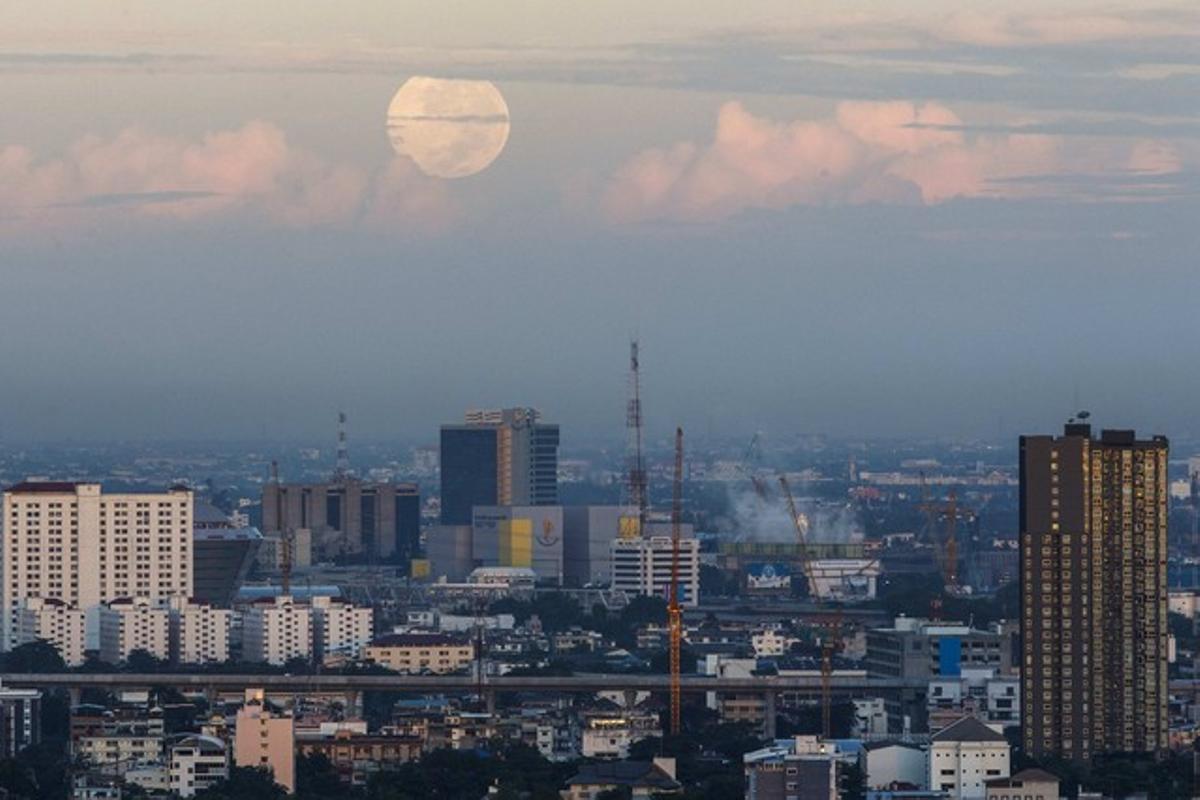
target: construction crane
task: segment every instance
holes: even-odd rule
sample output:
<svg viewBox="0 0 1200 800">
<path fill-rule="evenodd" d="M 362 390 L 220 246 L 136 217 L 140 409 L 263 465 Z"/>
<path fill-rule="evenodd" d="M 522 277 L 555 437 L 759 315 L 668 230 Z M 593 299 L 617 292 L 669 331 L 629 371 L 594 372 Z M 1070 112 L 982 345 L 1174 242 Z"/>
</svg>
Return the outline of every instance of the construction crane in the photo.
<svg viewBox="0 0 1200 800">
<path fill-rule="evenodd" d="M 677 737 L 681 732 L 681 650 L 683 629 L 682 614 L 679 599 L 680 588 L 679 583 L 682 503 L 683 457 L 683 429 L 677 427 L 675 437 L 675 454 L 672 499 L 671 528 L 672 546 L 670 591 L 668 604 L 669 658 L 670 682 L 670 732 Z"/>
<path fill-rule="evenodd" d="M 842 606 L 835 606 L 832 617 L 825 617 L 823 625 L 824 631 L 821 637 L 821 703 L 822 731 L 825 738 L 831 737 L 832 719 L 832 685 L 833 657 L 842 647 Z M 806 517 L 799 513 L 789 483 L 785 475 L 780 475 L 779 480 L 797 536 L 802 570 L 808 585 L 810 597 L 821 607 L 830 599 L 817 578 L 812 564 L 813 558 L 808 543 L 809 524 Z M 858 577 L 877 565 L 877 559 L 867 562 L 853 572 L 844 575 L 842 579 Z"/>
<path fill-rule="evenodd" d="M 820 640 L 821 654 L 820 666 L 821 680 L 821 711 L 823 736 L 827 739 L 831 736 L 832 718 L 832 679 L 834 646 L 834 633 L 841 627 L 841 612 L 839 607 L 832 623 L 826 618 L 824 626 L 825 630 Z M 797 535 L 802 570 L 807 582 L 810 597 L 819 605 L 825 599 L 820 584 L 816 579 L 807 540 L 807 524 L 799 513 L 786 476 L 780 474 L 779 483 L 785 496 L 790 516 Z"/>
<path fill-rule="evenodd" d="M 764 501 L 768 500 L 768 489 L 765 479 L 754 470 L 761 456 L 761 432 L 755 432 L 737 465 L 737 469 L 749 479 L 759 500 Z"/>
</svg>

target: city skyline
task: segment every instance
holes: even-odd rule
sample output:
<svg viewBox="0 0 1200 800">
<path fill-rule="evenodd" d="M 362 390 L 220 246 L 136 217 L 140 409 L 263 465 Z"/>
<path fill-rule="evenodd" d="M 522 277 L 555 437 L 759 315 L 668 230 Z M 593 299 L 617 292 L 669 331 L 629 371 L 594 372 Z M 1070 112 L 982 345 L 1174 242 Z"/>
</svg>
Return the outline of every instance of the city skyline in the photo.
<svg viewBox="0 0 1200 800">
<path fill-rule="evenodd" d="M 1191 110 L 1200 76 L 1200 16 L 1190 4 L 1011 3 L 981 12 L 938 0 L 895 10 L 882 3 L 667 3 L 570 12 L 538 0 L 497 8 L 478 1 L 420 13 L 404 2 L 296 11 L 277 2 L 178 8 L 133 0 L 118 5 L 43 3 L 0 31 L 1 102 L 23 111 L 0 120 L 0 241 L 6 290 L 0 297 L 0 413 L 5 441 L 171 439 L 181 430 L 226 439 L 319 437 L 336 409 L 347 409 L 360 436 L 419 435 L 469 406 L 536 405 L 573 432 L 620 433 L 626 340 L 642 339 L 649 429 L 991 436 L 1052 427 L 1081 404 L 1119 423 L 1187 435 L 1200 379 L 1186 369 L 1187 337 L 1179 332 L 1194 293 L 1200 122 Z M 411 90 L 388 118 L 393 98 L 412 78 L 491 83 L 497 93 Z M 1127 336 L 1105 336 L 1111 316 L 1128 319 Z"/>
</svg>

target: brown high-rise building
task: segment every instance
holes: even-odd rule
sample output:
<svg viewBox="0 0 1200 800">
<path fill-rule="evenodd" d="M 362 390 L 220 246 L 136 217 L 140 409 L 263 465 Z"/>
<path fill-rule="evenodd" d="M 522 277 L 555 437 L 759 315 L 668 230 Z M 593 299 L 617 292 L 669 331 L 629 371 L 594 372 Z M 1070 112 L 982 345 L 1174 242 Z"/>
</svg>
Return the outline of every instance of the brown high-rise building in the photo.
<svg viewBox="0 0 1200 800">
<path fill-rule="evenodd" d="M 1035 757 L 1048 755 L 1081 762 L 1103 752 L 1159 751 L 1167 747 L 1167 550 L 1168 442 L 1164 436 L 1138 441 L 1133 431 L 1105 430 L 1095 439 L 1088 424 L 1067 424 L 1063 436 L 1024 436 L 1020 441 L 1022 672 L 1022 733 L 1026 753 Z"/>
</svg>

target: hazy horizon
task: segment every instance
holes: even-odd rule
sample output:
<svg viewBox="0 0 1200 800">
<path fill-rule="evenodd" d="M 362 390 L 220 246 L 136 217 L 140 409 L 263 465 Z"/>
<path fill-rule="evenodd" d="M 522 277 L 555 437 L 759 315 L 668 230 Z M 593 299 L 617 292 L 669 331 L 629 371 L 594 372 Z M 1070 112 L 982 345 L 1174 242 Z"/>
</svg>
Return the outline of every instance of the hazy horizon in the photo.
<svg viewBox="0 0 1200 800">
<path fill-rule="evenodd" d="M 0 102 L 21 112 L 0 117 L 0 442 L 330 439 L 337 410 L 349 412 L 352 436 L 436 439 L 436 428 L 472 407 L 536 405 L 568 435 L 621 441 L 629 337 L 641 339 L 648 429 L 659 437 L 676 425 L 715 436 L 749 432 L 1007 438 L 1055 430 L 1080 405 L 1101 425 L 1185 437 L 1200 433 L 1190 403 L 1200 392 L 1187 326 L 1200 285 L 1200 46 L 1200 11 L 1188 3 L 1017 2 L 980 12 L 943 0 L 912 4 L 801 2 L 605 4 L 603 9 L 535 0 L 438 6 L 364 1 L 354 11 L 267 2 L 186 4 L 49 0 L 0 30 Z M 441 108 L 409 103 L 406 136 L 389 141 L 388 103 L 412 76 L 494 83 L 504 106 L 444 90 Z"/>
</svg>

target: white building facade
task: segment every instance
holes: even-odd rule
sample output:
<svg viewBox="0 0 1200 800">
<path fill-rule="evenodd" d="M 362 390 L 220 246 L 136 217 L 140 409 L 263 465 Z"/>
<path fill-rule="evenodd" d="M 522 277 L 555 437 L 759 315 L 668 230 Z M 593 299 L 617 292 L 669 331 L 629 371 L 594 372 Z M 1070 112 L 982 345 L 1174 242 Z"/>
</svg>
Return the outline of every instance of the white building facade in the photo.
<svg viewBox="0 0 1200 800">
<path fill-rule="evenodd" d="M 256 601 L 248 607 L 243 616 L 243 658 L 248 661 L 259 662 L 281 665 L 294 658 L 312 659 L 313 655 L 313 636 L 312 613 L 309 607 L 298 603 L 288 594 Z"/>
<path fill-rule="evenodd" d="M 229 660 L 232 614 L 230 610 L 190 602 L 181 598 L 177 598 L 172 601 L 170 608 L 172 659 L 178 663 L 193 664 L 219 663 Z"/>
<path fill-rule="evenodd" d="M 671 536 L 651 536 L 643 538 L 618 539 L 612 542 L 612 589 L 621 590 L 633 595 L 644 595 L 668 598 L 671 580 L 673 552 Z M 693 607 L 699 603 L 699 541 L 693 537 L 680 539 L 678 575 L 681 595 L 679 601 L 681 605 Z"/>
<path fill-rule="evenodd" d="M 167 607 L 153 603 L 148 598 L 123 598 L 95 607 L 89 611 L 90 623 L 97 635 L 96 639 L 100 660 L 112 664 L 124 662 L 134 650 L 142 650 L 157 658 L 165 660 L 170 657 L 170 614 Z"/>
<path fill-rule="evenodd" d="M 927 782 L 929 790 L 946 792 L 952 800 L 983 800 L 987 793 L 986 781 L 1008 777 L 1010 773 L 1010 747 L 1004 736 L 975 717 L 967 716 L 948 726 L 933 736 L 928 752 Z"/>
<path fill-rule="evenodd" d="M 311 616 L 317 655 L 323 660 L 354 659 L 361 657 L 364 649 L 371 641 L 374 635 L 374 617 L 372 608 L 355 606 L 343 599 L 324 596 L 314 596 L 310 602 Z"/>
<path fill-rule="evenodd" d="M 0 589 L 3 628 L 0 644 L 6 651 L 17 644 L 16 612 L 19 601 L 30 598 L 52 598 L 84 611 L 115 599 L 131 597 L 162 601 L 174 596 L 190 596 L 192 588 L 192 536 L 193 496 L 190 490 L 181 487 L 162 493 L 134 494 L 103 494 L 98 483 L 25 481 L 5 491 L 3 502 L 3 579 Z"/>
<path fill-rule="evenodd" d="M 84 663 L 86 646 L 86 617 L 85 612 L 55 598 L 31 597 L 18 600 L 15 612 L 15 646 L 42 639 L 55 647 L 67 665 L 74 667 Z"/>
</svg>

